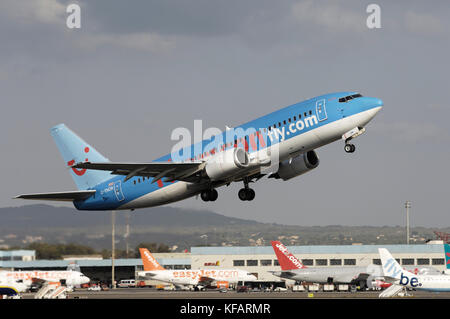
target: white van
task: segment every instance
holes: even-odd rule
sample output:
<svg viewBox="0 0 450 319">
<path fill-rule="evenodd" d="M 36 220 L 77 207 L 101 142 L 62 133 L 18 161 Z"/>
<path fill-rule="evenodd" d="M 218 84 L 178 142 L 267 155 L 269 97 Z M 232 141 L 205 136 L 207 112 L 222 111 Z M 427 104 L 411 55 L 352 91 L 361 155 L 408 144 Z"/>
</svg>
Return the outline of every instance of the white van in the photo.
<svg viewBox="0 0 450 319">
<path fill-rule="evenodd" d="M 123 288 L 136 287 L 136 284 L 134 279 L 129 279 L 125 280 L 121 280 L 118 285 L 118 287 Z"/>
</svg>

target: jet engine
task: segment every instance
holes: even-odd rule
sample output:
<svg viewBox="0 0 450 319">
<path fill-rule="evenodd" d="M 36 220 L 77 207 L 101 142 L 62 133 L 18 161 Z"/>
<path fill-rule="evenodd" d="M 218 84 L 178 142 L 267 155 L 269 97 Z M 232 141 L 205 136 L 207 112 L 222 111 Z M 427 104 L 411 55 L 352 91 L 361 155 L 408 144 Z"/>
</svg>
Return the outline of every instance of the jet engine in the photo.
<svg viewBox="0 0 450 319">
<path fill-rule="evenodd" d="M 301 175 L 315 168 L 319 165 L 319 159 L 317 155 L 314 150 L 312 150 L 295 157 L 282 162 L 279 167 L 278 171 L 270 176 L 270 178 L 282 179 L 285 181 L 297 176 Z"/>
<path fill-rule="evenodd" d="M 205 169 L 206 174 L 211 180 L 215 181 L 224 179 L 240 171 L 241 170 L 249 167 L 250 162 L 248 153 L 242 148 L 233 148 L 217 154 L 209 159 L 206 164 Z"/>
</svg>

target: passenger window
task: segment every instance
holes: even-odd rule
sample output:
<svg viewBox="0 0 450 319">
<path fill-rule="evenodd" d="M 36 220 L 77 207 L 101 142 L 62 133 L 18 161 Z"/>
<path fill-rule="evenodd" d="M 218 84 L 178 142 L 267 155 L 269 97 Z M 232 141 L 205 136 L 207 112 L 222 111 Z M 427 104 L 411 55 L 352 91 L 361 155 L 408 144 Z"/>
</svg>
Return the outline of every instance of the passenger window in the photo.
<svg viewBox="0 0 450 319">
<path fill-rule="evenodd" d="M 341 98 L 339 100 L 340 103 L 346 102 L 346 101 L 345 97 Z"/>
<path fill-rule="evenodd" d="M 293 120 L 296 121 L 296 116 L 295 117 L 294 115 Z"/>
<path fill-rule="evenodd" d="M 306 111 L 305 113 L 304 111 L 304 117 L 308 116 L 307 115 Z"/>
<path fill-rule="evenodd" d="M 283 124 L 286 125 L 286 120 L 285 121 L 284 119 Z"/>
<path fill-rule="evenodd" d="M 310 109 L 309 114 L 310 115 L 312 115 L 312 111 Z"/>
<path fill-rule="evenodd" d="M 301 119 L 301 115 L 300 113 L 298 118 Z"/>
</svg>

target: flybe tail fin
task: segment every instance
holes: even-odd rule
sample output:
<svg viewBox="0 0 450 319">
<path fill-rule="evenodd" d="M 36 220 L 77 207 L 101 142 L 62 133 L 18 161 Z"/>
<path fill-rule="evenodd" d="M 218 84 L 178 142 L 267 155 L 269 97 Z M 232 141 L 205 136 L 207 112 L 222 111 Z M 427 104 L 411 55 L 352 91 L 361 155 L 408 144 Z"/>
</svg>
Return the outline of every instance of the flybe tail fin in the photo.
<svg viewBox="0 0 450 319">
<path fill-rule="evenodd" d="M 65 162 L 68 167 L 80 162 L 108 162 L 110 161 L 106 158 L 67 127 L 63 124 L 55 125 L 51 130 L 51 134 Z M 102 182 L 103 182 L 111 178 L 110 172 L 72 168 L 70 170 L 72 178 L 73 178 L 79 190 L 83 190 L 91 188 Z"/>
<path fill-rule="evenodd" d="M 302 264 L 300 260 L 296 258 L 293 254 L 289 252 L 287 248 L 279 241 L 272 241 L 271 243 L 276 255 L 282 270 L 289 270 L 307 268 Z"/>
<path fill-rule="evenodd" d="M 144 269 L 144 271 L 163 270 L 165 270 L 156 260 L 147 248 L 140 248 L 139 249 L 143 263 Z"/>
<path fill-rule="evenodd" d="M 404 275 L 407 279 L 408 278 L 415 275 L 403 269 L 398 262 L 397 262 L 386 248 L 380 248 L 378 249 L 381 261 L 384 276 L 400 280 Z"/>
</svg>

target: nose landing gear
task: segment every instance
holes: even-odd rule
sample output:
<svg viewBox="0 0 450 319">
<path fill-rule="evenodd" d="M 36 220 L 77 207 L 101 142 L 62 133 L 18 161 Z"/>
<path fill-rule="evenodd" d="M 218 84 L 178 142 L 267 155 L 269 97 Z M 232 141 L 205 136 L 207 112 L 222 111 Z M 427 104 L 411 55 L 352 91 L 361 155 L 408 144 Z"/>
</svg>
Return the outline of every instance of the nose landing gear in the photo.
<svg viewBox="0 0 450 319">
<path fill-rule="evenodd" d="M 345 152 L 349 153 L 353 153 L 354 152 L 356 148 L 354 144 L 346 143 L 344 147 Z"/>
</svg>

